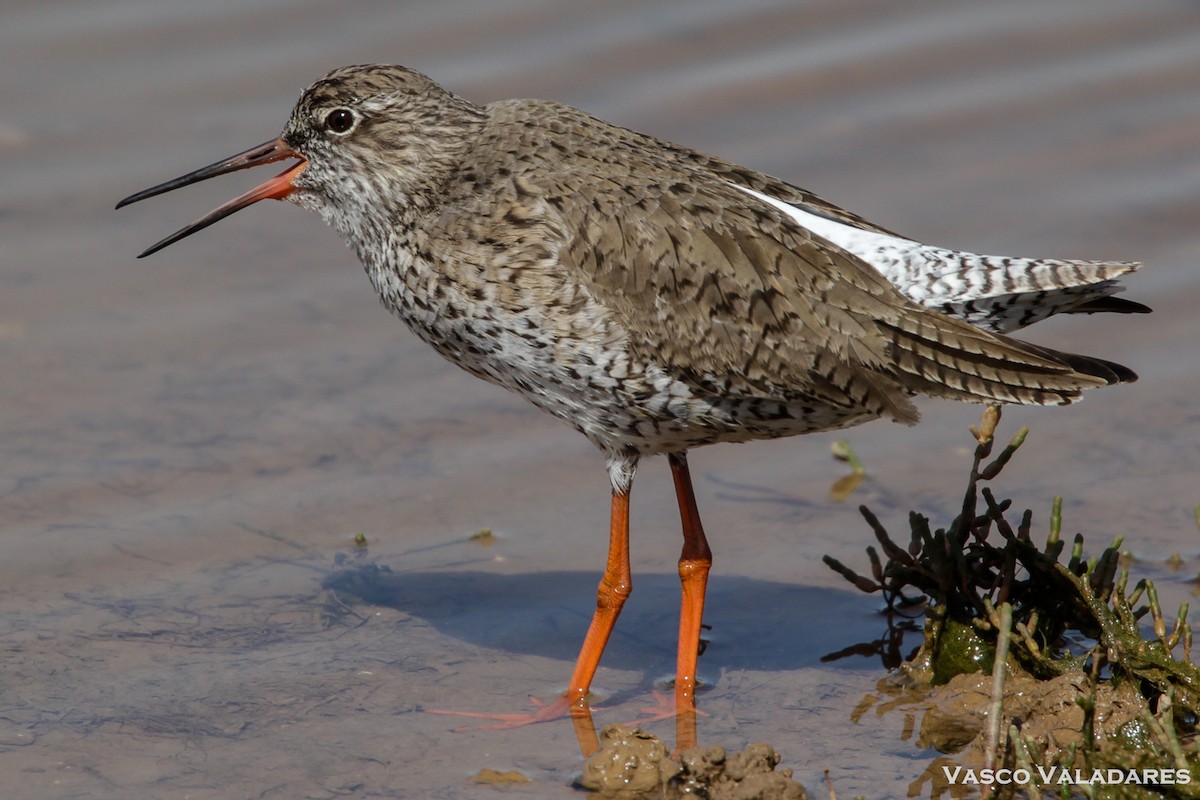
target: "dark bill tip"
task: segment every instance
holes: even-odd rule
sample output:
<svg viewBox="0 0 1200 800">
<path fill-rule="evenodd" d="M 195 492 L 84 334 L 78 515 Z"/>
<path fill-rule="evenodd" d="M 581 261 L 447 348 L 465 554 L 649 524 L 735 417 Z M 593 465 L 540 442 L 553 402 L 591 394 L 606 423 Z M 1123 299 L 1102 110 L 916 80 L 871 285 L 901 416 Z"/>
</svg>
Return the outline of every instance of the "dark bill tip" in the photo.
<svg viewBox="0 0 1200 800">
<path fill-rule="evenodd" d="M 279 139 L 273 139 L 230 157 L 176 178 L 137 192 L 121 200 L 116 204 L 115 209 L 119 209 L 136 202 L 223 174 L 280 160 L 299 155 Z"/>
<path fill-rule="evenodd" d="M 139 254 L 138 258 L 144 258 L 262 199 L 282 199 L 293 192 L 292 179 L 303 170 L 307 161 L 279 138 L 256 146 L 236 155 L 174 179 L 130 195 L 117 203 L 116 209 L 182 187 L 234 171 L 291 158 L 299 159 L 298 163 L 261 185 L 220 206 L 193 223 L 166 237 Z"/>
</svg>

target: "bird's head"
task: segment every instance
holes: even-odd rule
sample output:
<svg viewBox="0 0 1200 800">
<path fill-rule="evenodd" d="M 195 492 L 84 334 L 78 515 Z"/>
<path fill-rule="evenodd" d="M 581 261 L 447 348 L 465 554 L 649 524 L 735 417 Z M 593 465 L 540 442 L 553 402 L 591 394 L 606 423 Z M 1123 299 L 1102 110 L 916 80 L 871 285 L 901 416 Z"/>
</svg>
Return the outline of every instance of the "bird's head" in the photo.
<svg viewBox="0 0 1200 800">
<path fill-rule="evenodd" d="M 286 199 L 316 212 L 349 239 L 367 234 L 372 226 L 383 226 L 407 211 L 436 203 L 437 190 L 467 149 L 470 138 L 483 120 L 483 110 L 441 88 L 426 76 L 398 65 L 364 65 L 336 69 L 308 88 L 300 98 L 280 136 L 221 161 L 127 197 L 116 208 L 220 175 L 278 161 L 295 160 L 285 171 L 148 248 L 141 256 L 149 255 L 262 199 Z"/>
</svg>

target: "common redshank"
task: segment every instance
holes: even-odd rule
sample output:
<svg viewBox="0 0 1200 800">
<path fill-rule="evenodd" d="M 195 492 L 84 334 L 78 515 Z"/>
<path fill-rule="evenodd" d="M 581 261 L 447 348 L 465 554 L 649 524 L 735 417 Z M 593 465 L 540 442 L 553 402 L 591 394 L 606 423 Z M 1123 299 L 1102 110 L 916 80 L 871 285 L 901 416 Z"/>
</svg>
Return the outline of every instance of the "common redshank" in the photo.
<svg viewBox="0 0 1200 800">
<path fill-rule="evenodd" d="M 508 388 L 581 432 L 604 453 L 612 492 L 608 558 L 594 613 L 565 696 L 538 720 L 584 703 L 604 648 L 630 589 L 628 499 L 639 458 L 665 453 L 673 474 L 685 542 L 678 564 L 682 601 L 674 701 L 678 712 L 693 710 L 698 646 L 710 556 L 685 458 L 689 448 L 843 428 L 881 417 L 913 425 L 916 394 L 983 403 L 1068 404 L 1085 389 L 1137 379 L 1126 366 L 1011 340 L 1002 334 L 1059 312 L 1146 312 L 1145 306 L 1115 297 L 1118 279 L 1138 264 L 987 257 L 928 246 L 890 232 L 779 179 L 602 121 L 572 107 L 540 100 L 507 100 L 479 106 L 451 93 L 418 72 L 400 66 L 368 65 L 335 69 L 303 92 L 280 136 L 222 161 L 128 197 L 120 206 L 236 170 L 294 158 L 285 171 L 145 250 L 146 256 L 262 199 L 284 199 L 316 212 L 346 238 L 387 307 L 439 353 L 475 376 Z"/>
</svg>

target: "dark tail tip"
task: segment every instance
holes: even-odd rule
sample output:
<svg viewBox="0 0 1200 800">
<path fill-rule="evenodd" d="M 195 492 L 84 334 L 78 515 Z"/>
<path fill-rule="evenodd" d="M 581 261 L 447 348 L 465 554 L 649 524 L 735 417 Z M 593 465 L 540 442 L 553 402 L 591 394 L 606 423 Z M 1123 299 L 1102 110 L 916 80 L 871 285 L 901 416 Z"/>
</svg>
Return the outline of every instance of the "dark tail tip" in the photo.
<svg viewBox="0 0 1200 800">
<path fill-rule="evenodd" d="M 1138 375 L 1128 367 L 1111 361 L 1088 356 L 1059 353 L 1056 357 L 1076 372 L 1105 380 L 1110 385 L 1121 383 L 1132 383 L 1138 381 Z"/>
<path fill-rule="evenodd" d="M 1097 378 L 1110 385 L 1122 383 L 1132 383 L 1138 381 L 1138 375 L 1131 369 L 1118 363 L 1099 358 L 1060 351 L 1035 345 L 1021 340 L 1020 344 L 1043 356 L 1056 361 L 1068 367 L 1075 372 Z"/>
<path fill-rule="evenodd" d="M 1118 297 L 1108 296 L 1093 299 L 1069 309 L 1068 313 L 1151 313 L 1152 309 L 1144 304 Z"/>
</svg>

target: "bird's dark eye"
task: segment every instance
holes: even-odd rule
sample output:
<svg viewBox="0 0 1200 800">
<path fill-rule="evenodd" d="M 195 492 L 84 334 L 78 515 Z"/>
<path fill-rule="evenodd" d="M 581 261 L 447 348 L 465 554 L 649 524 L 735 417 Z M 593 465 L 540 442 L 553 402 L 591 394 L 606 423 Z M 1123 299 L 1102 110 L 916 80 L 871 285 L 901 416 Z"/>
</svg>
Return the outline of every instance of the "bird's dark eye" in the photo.
<svg viewBox="0 0 1200 800">
<path fill-rule="evenodd" d="M 355 124 L 356 118 L 353 112 L 344 108 L 338 108 L 329 112 L 326 116 L 324 122 L 325 128 L 333 133 L 342 134 L 348 132 Z"/>
</svg>

